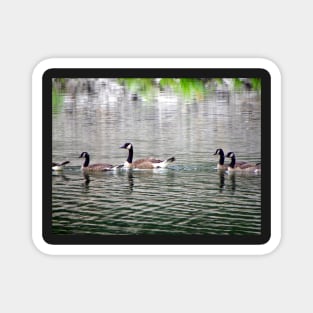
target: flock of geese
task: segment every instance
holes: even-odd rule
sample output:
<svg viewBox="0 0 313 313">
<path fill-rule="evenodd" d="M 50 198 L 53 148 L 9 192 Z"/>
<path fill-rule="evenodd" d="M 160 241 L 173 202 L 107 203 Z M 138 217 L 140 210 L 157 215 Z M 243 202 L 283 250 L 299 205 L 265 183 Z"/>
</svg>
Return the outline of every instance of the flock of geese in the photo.
<svg viewBox="0 0 313 313">
<path fill-rule="evenodd" d="M 134 149 L 132 143 L 126 143 L 119 148 L 128 149 L 128 156 L 126 160 L 123 164 L 119 165 L 113 165 L 105 163 L 90 164 L 90 155 L 86 152 L 82 152 L 79 158 L 84 158 L 84 160 L 81 169 L 86 172 L 103 171 L 110 171 L 118 169 L 152 169 L 165 168 L 171 163 L 175 161 L 175 157 L 172 157 L 165 160 L 161 160 L 153 158 L 140 159 L 133 161 Z M 224 164 L 225 158 L 224 152 L 220 147 L 213 155 L 219 155 L 219 160 L 217 166 L 217 170 L 224 170 L 230 172 L 248 172 L 261 173 L 261 163 L 252 164 L 245 162 L 240 162 L 236 161 L 236 157 L 234 152 L 227 152 L 226 157 L 231 159 L 231 162 L 228 164 Z M 61 163 L 52 163 L 52 171 L 62 171 L 66 164 L 70 163 L 70 161 L 65 161 Z"/>
<path fill-rule="evenodd" d="M 236 157 L 234 152 L 227 152 L 226 157 L 231 159 L 231 162 L 227 165 L 224 164 L 225 160 L 224 150 L 218 148 L 214 154 L 215 155 L 219 155 L 219 161 L 217 165 L 217 169 L 222 170 L 226 170 L 229 172 L 251 172 L 260 173 L 261 171 L 261 163 L 252 164 L 250 163 L 244 162 L 240 162 L 236 161 Z"/>
</svg>

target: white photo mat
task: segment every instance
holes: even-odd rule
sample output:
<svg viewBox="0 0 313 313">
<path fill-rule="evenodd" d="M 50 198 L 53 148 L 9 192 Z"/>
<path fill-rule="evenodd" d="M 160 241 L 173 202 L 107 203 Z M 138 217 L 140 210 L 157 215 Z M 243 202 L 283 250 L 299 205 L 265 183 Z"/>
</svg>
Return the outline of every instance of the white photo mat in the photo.
<svg viewBox="0 0 313 313">
<path fill-rule="evenodd" d="M 267 59 L 257 58 L 56 58 L 42 61 L 34 68 L 32 79 L 32 236 L 34 244 L 41 252 L 53 255 L 263 255 L 271 252 L 278 246 L 281 235 L 281 78 L 279 70 L 275 64 Z M 42 156 L 43 129 L 42 110 L 42 76 L 48 69 L 72 69 L 80 68 L 93 69 L 104 68 L 124 69 L 158 68 L 211 68 L 228 69 L 239 68 L 246 69 L 257 68 L 266 70 L 270 74 L 271 80 L 271 164 L 279 165 L 271 168 L 271 233 L 270 240 L 264 244 L 224 245 L 163 245 L 110 244 L 106 245 L 92 244 L 49 244 L 43 239 L 42 192 L 42 167 L 43 163 Z"/>
</svg>

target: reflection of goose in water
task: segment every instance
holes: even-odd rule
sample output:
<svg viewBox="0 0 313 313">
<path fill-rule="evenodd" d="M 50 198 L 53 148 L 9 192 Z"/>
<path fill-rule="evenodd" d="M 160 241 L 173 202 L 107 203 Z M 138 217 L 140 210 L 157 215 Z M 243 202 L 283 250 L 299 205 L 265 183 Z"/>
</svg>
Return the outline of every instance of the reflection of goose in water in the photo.
<svg viewBox="0 0 313 313">
<path fill-rule="evenodd" d="M 221 193 L 224 188 L 225 186 L 225 173 L 224 171 L 220 171 L 219 174 L 219 186 Z"/>
<path fill-rule="evenodd" d="M 58 163 L 52 162 L 52 170 L 55 171 L 62 171 L 64 167 L 67 164 L 71 162 L 69 161 L 63 161 L 65 162 Z"/>
<path fill-rule="evenodd" d="M 143 169 L 149 169 L 164 168 L 168 166 L 168 164 L 169 164 L 175 161 L 174 157 L 169 158 L 165 160 L 160 160 L 153 158 L 139 159 L 133 162 L 133 145 L 130 143 L 126 143 L 119 148 L 129 149 L 127 150 L 129 151 L 127 160 L 124 163 L 124 168 Z"/>
<path fill-rule="evenodd" d="M 261 171 L 261 163 L 253 164 L 245 163 L 241 164 L 237 164 L 236 162 L 236 158 L 234 152 L 228 152 L 228 153 L 226 156 L 226 157 L 231 158 L 231 162 L 228 166 L 228 170 L 230 173 L 235 172 L 249 172 L 260 173 Z"/>
<path fill-rule="evenodd" d="M 236 189 L 236 175 L 230 175 L 231 187 L 231 189 L 234 193 Z"/>
<path fill-rule="evenodd" d="M 127 193 L 131 193 L 136 190 L 144 190 L 141 188 L 147 188 L 147 186 L 151 186 L 161 177 L 165 177 L 166 186 L 168 187 L 174 184 L 175 170 L 164 169 L 164 170 L 160 169 L 150 170 L 139 170 L 133 169 L 135 170 L 130 170 L 118 171 L 118 176 L 124 178 L 123 181 L 127 183 L 122 185 L 125 187 L 121 186 L 121 190 L 126 190 Z"/>
<path fill-rule="evenodd" d="M 129 193 L 132 193 L 133 191 L 134 183 L 134 179 L 132 171 L 128 171 L 127 175 L 129 187 Z"/>
<path fill-rule="evenodd" d="M 87 172 L 83 172 L 84 180 L 84 185 L 87 187 L 88 186 L 90 182 L 90 178 L 88 173 Z"/>
<path fill-rule="evenodd" d="M 52 174 L 52 180 L 55 181 L 63 180 L 64 181 L 70 181 L 70 178 L 63 174 L 65 173 L 62 171 L 53 171 Z"/>
<path fill-rule="evenodd" d="M 89 163 L 90 161 L 90 155 L 86 152 L 82 152 L 79 158 L 85 158 L 85 160 L 82 165 L 81 169 L 84 171 L 109 171 L 114 170 L 118 168 L 122 167 L 122 165 L 114 166 L 110 164 L 104 163 L 99 163 L 90 165 Z"/>
</svg>

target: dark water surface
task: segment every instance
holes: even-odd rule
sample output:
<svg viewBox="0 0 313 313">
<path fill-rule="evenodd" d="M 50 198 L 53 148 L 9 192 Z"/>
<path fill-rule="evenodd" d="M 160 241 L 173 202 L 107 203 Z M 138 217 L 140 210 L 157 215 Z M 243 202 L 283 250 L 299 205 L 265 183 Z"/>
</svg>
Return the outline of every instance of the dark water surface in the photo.
<svg viewBox="0 0 313 313">
<path fill-rule="evenodd" d="M 53 161 L 71 160 L 62 173 L 53 173 L 52 180 L 52 225 L 53 233 L 72 234 L 212 234 L 225 235 L 260 234 L 261 226 L 261 176 L 254 174 L 242 174 L 230 175 L 216 171 L 217 158 L 213 154 L 217 148 L 223 148 L 225 152 L 234 151 L 240 160 L 255 162 L 261 162 L 261 107 L 259 95 L 255 92 L 230 92 L 225 95 L 215 92 L 198 99 L 186 100 L 170 91 L 160 92 L 149 99 L 136 98 L 114 80 L 96 80 L 94 89 L 73 90 L 69 88 L 58 92 L 59 101 L 53 107 Z M 83 150 L 91 154 L 91 163 L 104 162 L 114 164 L 122 164 L 127 156 L 127 151 L 118 147 L 126 142 L 132 142 L 134 146 L 134 159 L 151 156 L 162 158 L 174 156 L 177 160 L 166 169 L 149 171 L 142 170 L 107 172 L 85 175 L 80 171 L 81 161 L 78 157 Z"/>
</svg>

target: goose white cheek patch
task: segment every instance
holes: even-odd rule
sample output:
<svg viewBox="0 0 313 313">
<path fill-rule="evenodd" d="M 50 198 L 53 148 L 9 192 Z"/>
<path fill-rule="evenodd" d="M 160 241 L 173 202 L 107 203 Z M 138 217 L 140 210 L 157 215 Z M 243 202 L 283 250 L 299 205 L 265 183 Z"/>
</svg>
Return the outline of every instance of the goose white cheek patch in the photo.
<svg viewBox="0 0 313 313">
<path fill-rule="evenodd" d="M 41 252 L 53 255 L 260 255 L 272 252 L 280 243 L 281 229 L 281 79 L 279 70 L 273 62 L 262 58 L 210 59 L 179 58 L 109 59 L 67 59 L 58 58 L 41 61 L 34 69 L 32 79 L 32 201 L 32 235 L 34 244 Z M 225 166 L 216 166 L 222 150 L 225 156 L 232 150 L 238 162 L 246 162 L 258 171 L 227 171 L 232 155 L 224 161 Z M 80 154 L 83 150 L 92 156 L 92 164 L 111 164 L 107 169 L 90 172 L 82 171 Z M 145 167 L 138 169 L 127 161 L 127 153 L 131 154 L 130 160 L 170 160 L 164 168 Z M 51 164 L 61 164 L 66 161 L 61 170 L 53 170 Z M 130 143 L 125 150 L 120 148 L 125 142 Z"/>
</svg>

